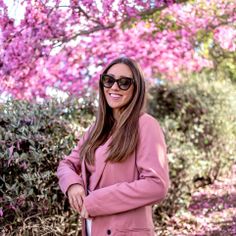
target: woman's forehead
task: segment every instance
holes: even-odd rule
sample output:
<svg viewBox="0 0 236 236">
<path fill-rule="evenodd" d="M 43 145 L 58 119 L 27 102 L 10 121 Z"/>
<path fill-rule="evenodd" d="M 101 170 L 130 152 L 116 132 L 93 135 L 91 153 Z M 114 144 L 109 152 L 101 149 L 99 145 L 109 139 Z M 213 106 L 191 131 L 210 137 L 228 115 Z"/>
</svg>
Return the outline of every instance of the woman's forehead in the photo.
<svg viewBox="0 0 236 236">
<path fill-rule="evenodd" d="M 109 68 L 110 69 L 106 72 L 112 75 L 117 76 L 123 75 L 131 77 L 132 76 L 132 72 L 130 68 L 125 64 L 124 64 L 118 63 L 120 64 L 116 64 Z"/>
</svg>

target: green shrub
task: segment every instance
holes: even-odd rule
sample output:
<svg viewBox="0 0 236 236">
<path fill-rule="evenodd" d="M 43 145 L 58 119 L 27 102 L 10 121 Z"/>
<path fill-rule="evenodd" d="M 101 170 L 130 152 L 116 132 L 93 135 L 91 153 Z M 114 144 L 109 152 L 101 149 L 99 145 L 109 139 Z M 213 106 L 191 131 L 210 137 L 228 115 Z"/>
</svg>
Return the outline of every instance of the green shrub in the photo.
<svg viewBox="0 0 236 236">
<path fill-rule="evenodd" d="M 3 217 L 0 217 L 1 225 L 9 225 L 14 228 L 22 224 L 23 220 L 30 216 L 37 214 L 39 217 L 51 215 L 61 215 L 66 205 L 63 195 L 59 189 L 57 178 L 55 174 L 58 163 L 62 156 L 68 153 L 75 144 L 77 135 L 83 131 L 90 124 L 93 117 L 93 106 L 87 102 L 81 104 L 74 100 L 61 103 L 54 101 L 46 102 L 42 104 L 32 104 L 21 101 L 10 101 L 0 106 L 0 168 L 1 172 L 0 177 L 0 207 Z"/>
<path fill-rule="evenodd" d="M 210 81 L 196 78 L 195 80 L 191 80 L 180 84 L 166 84 L 151 88 L 149 95 L 149 112 L 158 119 L 165 131 L 168 148 L 168 154 L 170 166 L 171 187 L 169 196 L 164 202 L 156 208 L 155 212 L 164 214 L 165 212 L 170 216 L 178 210 L 188 205 L 192 191 L 197 187 L 212 183 L 219 175 L 229 171 L 235 158 L 235 154 L 236 148 L 235 144 L 236 136 L 236 113 L 235 88 L 229 81 Z"/>
<path fill-rule="evenodd" d="M 50 235 L 64 235 L 70 232 L 77 236 L 78 226 L 76 219 L 76 214 L 68 210 L 68 203 L 59 189 L 55 172 L 59 161 L 64 155 L 69 153 L 76 141 L 76 137 L 94 120 L 95 104 L 87 100 L 82 103 L 72 99 L 62 103 L 53 101 L 40 104 L 32 104 L 20 101 L 13 101 L 0 105 L 0 209 L 4 212 L 0 219 L 5 233 L 25 235 L 37 235 L 49 233 L 48 228 L 54 229 Z M 228 81 L 212 81 L 195 79 L 181 84 L 167 84 L 150 88 L 149 96 L 149 105 L 148 112 L 158 119 L 164 129 L 168 148 L 168 155 L 170 166 L 171 188 L 167 199 L 161 204 L 155 206 L 154 212 L 159 222 L 165 223 L 165 218 L 172 215 L 182 208 L 188 205 L 193 190 L 198 186 L 211 183 L 218 175 L 228 171 L 235 157 L 236 119 L 235 89 Z"/>
</svg>

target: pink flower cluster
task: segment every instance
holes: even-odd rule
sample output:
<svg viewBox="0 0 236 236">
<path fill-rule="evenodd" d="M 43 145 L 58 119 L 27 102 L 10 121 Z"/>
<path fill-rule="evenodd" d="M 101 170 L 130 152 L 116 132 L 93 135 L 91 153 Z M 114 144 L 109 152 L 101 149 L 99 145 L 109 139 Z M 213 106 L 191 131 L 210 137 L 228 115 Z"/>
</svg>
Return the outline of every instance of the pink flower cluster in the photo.
<svg viewBox="0 0 236 236">
<path fill-rule="evenodd" d="M 236 28 L 234 28 L 231 26 L 225 25 L 227 26 L 222 26 L 216 29 L 214 33 L 214 37 L 216 42 L 218 42 L 223 49 L 230 51 L 236 51 Z"/>
<path fill-rule="evenodd" d="M 102 1 L 100 5 L 94 0 L 71 0 L 69 5 L 65 5 L 65 1 L 59 0 L 45 1 L 33 0 L 20 0 L 26 6 L 24 19 L 17 25 L 14 19 L 9 18 L 8 9 L 3 0 L 0 0 L 0 93 L 6 91 L 19 99 L 34 99 L 38 97 L 46 97 L 46 90 L 51 87 L 79 95 L 88 87 L 96 87 L 98 74 L 106 63 L 118 56 L 125 55 L 137 59 L 143 68 L 147 78 L 161 77 L 175 81 L 180 80 L 182 72 L 197 72 L 212 65 L 210 58 L 199 53 L 201 46 L 201 38 L 199 41 L 199 34 L 212 32 L 214 40 L 223 48 L 230 51 L 235 51 L 235 23 L 236 15 L 235 11 L 236 5 L 235 0 L 215 0 L 207 1 L 199 0 L 188 2 L 168 0 L 150 1 L 134 0 Z M 156 9 L 156 13 L 149 20 L 141 18 L 146 14 L 150 14 Z"/>
</svg>

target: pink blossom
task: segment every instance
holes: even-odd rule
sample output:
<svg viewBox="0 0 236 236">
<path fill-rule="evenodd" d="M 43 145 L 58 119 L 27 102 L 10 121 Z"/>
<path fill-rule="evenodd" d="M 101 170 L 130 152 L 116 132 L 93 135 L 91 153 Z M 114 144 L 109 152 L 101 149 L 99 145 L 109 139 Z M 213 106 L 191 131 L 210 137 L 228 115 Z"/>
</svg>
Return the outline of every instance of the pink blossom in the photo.
<svg viewBox="0 0 236 236">
<path fill-rule="evenodd" d="M 9 149 L 8 147 L 9 152 L 9 156 L 8 165 L 8 167 L 13 160 L 13 155 L 14 145 L 12 145 Z"/>
<path fill-rule="evenodd" d="M 3 215 L 3 210 L 4 209 L 0 208 L 0 217 L 3 217 L 4 213 Z"/>
<path fill-rule="evenodd" d="M 25 7 L 25 16 L 18 24 L 8 16 L 8 7 L 0 0 L 0 5 L 2 9 L 0 19 L 0 90 L 8 92 L 14 97 L 20 99 L 30 99 L 47 96 L 46 89 L 50 87 L 57 88 L 70 93 L 81 95 L 88 84 L 96 87 L 98 73 L 104 65 L 116 57 L 123 55 L 133 57 L 139 61 L 145 72 L 145 77 L 154 77 L 158 74 L 163 78 L 176 81 L 181 79 L 181 72 L 198 72 L 206 68 L 212 67 L 212 61 L 208 57 L 198 53 L 199 46 L 194 43 L 202 32 L 212 32 L 214 43 L 218 43 L 223 49 L 230 51 L 236 51 L 235 39 L 236 35 L 233 23 L 236 18 L 235 8 L 236 4 L 234 0 L 215 0 L 207 1 L 199 0 L 182 3 L 175 1 L 150 1 L 134 0 L 102 1 L 101 5 L 97 5 L 95 0 L 70 1 L 67 7 L 63 0 L 41 1 L 21 0 Z M 163 8 L 155 21 L 153 16 L 148 20 L 140 20 L 142 12 L 151 11 L 162 6 Z"/>
<path fill-rule="evenodd" d="M 231 51 L 235 51 L 236 49 L 236 29 L 231 26 L 221 26 L 215 30 L 214 35 L 215 40 L 219 43 L 221 47 L 227 50 Z"/>
</svg>

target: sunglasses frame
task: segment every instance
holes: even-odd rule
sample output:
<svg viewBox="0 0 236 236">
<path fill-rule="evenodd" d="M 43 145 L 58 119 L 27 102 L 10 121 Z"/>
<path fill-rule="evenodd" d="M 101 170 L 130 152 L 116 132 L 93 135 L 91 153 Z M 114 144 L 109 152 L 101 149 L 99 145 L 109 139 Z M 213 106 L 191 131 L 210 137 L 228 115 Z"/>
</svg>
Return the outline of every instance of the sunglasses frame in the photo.
<svg viewBox="0 0 236 236">
<path fill-rule="evenodd" d="M 125 91 L 129 89 L 132 84 L 133 82 L 134 84 L 134 79 L 129 77 L 124 76 L 120 76 L 119 79 L 115 79 L 115 77 L 111 75 L 107 74 L 100 74 L 100 81 L 103 86 L 103 87 L 107 88 L 111 88 L 114 84 L 114 83 L 118 83 L 117 84 L 119 88 L 120 89 Z M 119 81 L 123 80 L 121 79 L 126 79 L 130 80 L 130 84 L 128 88 L 126 89 L 122 89 L 120 86 Z M 103 80 L 103 76 L 107 76 L 113 79 L 114 81 L 112 85 L 110 86 L 109 87 L 104 85 Z"/>
</svg>

